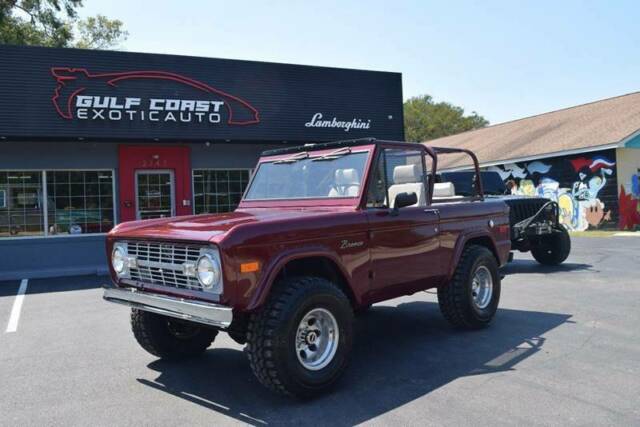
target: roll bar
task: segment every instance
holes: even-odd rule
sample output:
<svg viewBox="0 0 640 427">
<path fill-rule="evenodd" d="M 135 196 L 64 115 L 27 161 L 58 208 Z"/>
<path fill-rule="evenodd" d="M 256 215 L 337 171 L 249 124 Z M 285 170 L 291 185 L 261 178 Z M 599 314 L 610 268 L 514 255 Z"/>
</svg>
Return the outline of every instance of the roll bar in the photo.
<svg viewBox="0 0 640 427">
<path fill-rule="evenodd" d="M 475 153 L 470 150 L 461 148 L 439 147 L 430 147 L 433 152 L 437 155 L 440 154 L 465 154 L 469 155 L 472 159 L 474 165 L 475 173 L 474 186 L 477 196 L 479 196 L 481 200 L 484 200 L 484 194 L 482 185 L 482 181 L 481 177 L 480 172 L 479 162 Z M 436 169 L 436 163 L 434 163 L 434 172 Z"/>
</svg>

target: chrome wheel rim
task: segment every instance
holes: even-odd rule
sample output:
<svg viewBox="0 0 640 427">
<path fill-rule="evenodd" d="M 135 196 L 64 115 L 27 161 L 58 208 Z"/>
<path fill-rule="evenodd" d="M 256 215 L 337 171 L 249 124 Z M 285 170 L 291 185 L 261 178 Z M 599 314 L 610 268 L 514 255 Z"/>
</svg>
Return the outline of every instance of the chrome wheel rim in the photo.
<svg viewBox="0 0 640 427">
<path fill-rule="evenodd" d="M 317 308 L 308 312 L 302 319 L 297 329 L 295 342 L 296 352 L 299 361 L 303 367 L 309 370 L 316 371 L 324 368 L 332 361 L 337 351 L 339 339 L 339 332 L 337 322 L 335 318 L 328 310 L 321 308 Z"/>
<path fill-rule="evenodd" d="M 484 266 L 479 266 L 475 272 L 472 281 L 472 299 L 475 306 L 479 309 L 485 309 L 490 304 L 493 291 L 493 279 L 491 273 L 488 268 Z"/>
</svg>

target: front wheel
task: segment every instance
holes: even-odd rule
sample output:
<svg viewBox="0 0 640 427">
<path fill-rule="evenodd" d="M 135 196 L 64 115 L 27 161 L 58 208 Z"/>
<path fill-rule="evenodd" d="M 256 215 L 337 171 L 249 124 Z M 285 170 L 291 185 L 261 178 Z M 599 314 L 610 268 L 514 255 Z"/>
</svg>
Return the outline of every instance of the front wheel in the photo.
<svg viewBox="0 0 640 427">
<path fill-rule="evenodd" d="M 218 332 L 214 329 L 210 329 L 196 324 L 132 308 L 131 317 L 131 326 L 135 338 L 142 348 L 151 354 L 160 358 L 176 360 L 195 356 L 205 351 L 214 340 Z"/>
<path fill-rule="evenodd" d="M 438 299 L 440 308 L 443 315 L 454 327 L 468 329 L 475 329 L 486 327 L 491 321 L 496 313 L 500 297 L 501 285 L 497 262 L 492 252 L 485 247 L 476 245 L 469 245 L 464 249 L 452 279 L 448 284 L 438 289 Z"/>
<path fill-rule="evenodd" d="M 310 397 L 324 392 L 335 384 L 346 368 L 352 345 L 352 330 L 353 314 L 348 298 L 337 286 L 325 279 L 316 277 L 299 277 L 285 280 L 276 284 L 275 290 L 264 307 L 250 317 L 247 336 L 247 353 L 252 370 L 260 382 L 271 390 L 281 394 L 300 397 Z"/>
<path fill-rule="evenodd" d="M 540 244 L 530 249 L 535 260 L 544 265 L 549 265 L 553 266 L 558 265 L 565 261 L 568 257 L 571 249 L 571 241 L 570 236 L 567 230 L 564 226 L 559 226 L 553 233 L 542 238 Z"/>
</svg>

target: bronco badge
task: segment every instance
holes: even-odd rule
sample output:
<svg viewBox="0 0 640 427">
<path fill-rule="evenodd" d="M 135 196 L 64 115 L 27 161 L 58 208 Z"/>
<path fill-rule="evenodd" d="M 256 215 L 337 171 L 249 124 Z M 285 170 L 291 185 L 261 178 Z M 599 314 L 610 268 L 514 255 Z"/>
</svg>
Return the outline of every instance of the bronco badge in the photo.
<svg viewBox="0 0 640 427">
<path fill-rule="evenodd" d="M 364 242 L 362 241 L 351 242 L 347 240 L 342 240 L 340 243 L 340 249 L 356 248 L 364 245 Z"/>
</svg>

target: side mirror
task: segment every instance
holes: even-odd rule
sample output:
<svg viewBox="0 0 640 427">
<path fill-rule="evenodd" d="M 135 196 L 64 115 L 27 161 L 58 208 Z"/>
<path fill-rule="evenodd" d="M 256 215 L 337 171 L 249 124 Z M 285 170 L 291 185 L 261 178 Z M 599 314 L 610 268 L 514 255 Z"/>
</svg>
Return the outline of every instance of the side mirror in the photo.
<svg viewBox="0 0 640 427">
<path fill-rule="evenodd" d="M 398 209 L 417 204 L 417 196 L 415 192 L 403 192 L 397 194 L 395 200 L 394 205 L 394 209 Z"/>
</svg>

